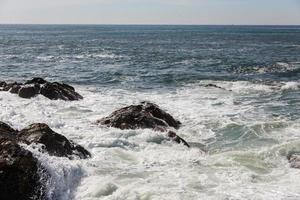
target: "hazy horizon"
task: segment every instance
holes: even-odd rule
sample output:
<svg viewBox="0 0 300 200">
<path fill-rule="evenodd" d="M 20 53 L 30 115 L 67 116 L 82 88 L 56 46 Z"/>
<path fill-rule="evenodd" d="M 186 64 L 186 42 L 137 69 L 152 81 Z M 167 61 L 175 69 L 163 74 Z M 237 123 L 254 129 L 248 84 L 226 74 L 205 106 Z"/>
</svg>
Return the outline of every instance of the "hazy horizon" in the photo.
<svg viewBox="0 0 300 200">
<path fill-rule="evenodd" d="M 288 0 L 284 1 L 278 0 L 267 0 L 263 1 L 255 0 L 167 0 L 86 0 L 54 0 L 50 1 L 42 0 L 29 0 L 25 1 L 17 0 L 0 0 L 0 24 L 63 24 L 118 25 L 216 25 L 300 25 L 300 0 Z"/>
</svg>

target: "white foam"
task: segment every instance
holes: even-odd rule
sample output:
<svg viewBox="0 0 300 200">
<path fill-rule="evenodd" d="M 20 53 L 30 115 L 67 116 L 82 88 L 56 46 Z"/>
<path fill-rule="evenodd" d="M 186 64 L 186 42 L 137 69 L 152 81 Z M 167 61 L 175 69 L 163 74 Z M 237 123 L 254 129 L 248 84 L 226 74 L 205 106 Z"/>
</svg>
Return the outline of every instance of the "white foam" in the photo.
<svg viewBox="0 0 300 200">
<path fill-rule="evenodd" d="M 281 88 L 281 90 L 299 90 L 300 88 L 300 83 L 298 82 L 288 82 L 284 83 L 284 84 Z"/>
<path fill-rule="evenodd" d="M 78 199 L 83 200 L 106 199 L 227 199 L 300 199 L 300 184 L 297 178 L 300 174 L 300 170 L 291 169 L 282 151 L 286 152 L 300 144 L 299 121 L 291 120 L 283 116 L 274 116 L 266 108 L 270 106 L 280 106 L 281 102 L 262 100 L 260 95 L 273 94 L 280 95 L 280 87 L 242 82 L 204 81 L 189 85 L 170 91 L 163 90 L 146 92 L 136 92 L 127 90 L 107 89 L 75 86 L 85 99 L 76 102 L 52 101 L 42 96 L 31 99 L 21 99 L 16 95 L 0 91 L 0 120 L 8 123 L 19 129 L 23 128 L 33 122 L 45 122 L 53 129 L 87 148 L 93 155 L 92 159 L 82 160 L 71 160 L 53 157 L 35 152 L 35 154 L 53 176 L 49 189 L 50 193 L 59 199 Z M 192 144 L 192 149 L 170 142 L 165 135 L 149 130 L 123 130 L 101 127 L 93 124 L 96 120 L 108 115 L 113 111 L 124 106 L 137 103 L 144 100 L 155 102 L 182 122 L 183 126 L 176 133 Z M 229 134 L 238 128 L 242 129 L 244 135 L 235 138 Z M 208 83 L 213 83 L 226 89 L 203 87 Z M 201 148 L 208 148 L 208 152 L 204 153 Z"/>
</svg>

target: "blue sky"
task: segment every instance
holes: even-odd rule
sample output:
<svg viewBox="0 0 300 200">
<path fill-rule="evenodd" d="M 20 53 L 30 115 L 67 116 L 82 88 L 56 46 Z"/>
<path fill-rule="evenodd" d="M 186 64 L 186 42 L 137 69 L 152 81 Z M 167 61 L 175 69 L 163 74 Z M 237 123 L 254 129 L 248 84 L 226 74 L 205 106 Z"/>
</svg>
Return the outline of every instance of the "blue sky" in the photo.
<svg viewBox="0 0 300 200">
<path fill-rule="evenodd" d="M 10 23 L 65 24 L 284 24 L 289 24 L 300 25 L 300 0 L 0 0 L 0 23 Z"/>
</svg>

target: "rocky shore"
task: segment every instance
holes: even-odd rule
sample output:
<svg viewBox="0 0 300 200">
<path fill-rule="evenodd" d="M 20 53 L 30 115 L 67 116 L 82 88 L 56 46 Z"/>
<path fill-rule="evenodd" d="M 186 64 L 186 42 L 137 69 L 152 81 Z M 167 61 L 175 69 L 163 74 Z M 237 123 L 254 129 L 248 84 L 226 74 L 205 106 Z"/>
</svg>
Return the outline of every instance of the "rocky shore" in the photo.
<svg viewBox="0 0 300 200">
<path fill-rule="evenodd" d="M 79 159 L 85 159 L 91 157 L 91 155 L 86 149 L 63 136 L 53 131 L 48 125 L 39 123 L 29 125 L 29 126 L 19 131 L 12 128 L 7 124 L 0 121 L 0 199 L 27 200 L 31 199 L 38 200 L 46 200 L 46 189 L 44 183 L 46 179 L 50 176 L 44 168 L 39 163 L 38 159 L 34 157 L 32 153 L 24 148 L 23 144 L 39 144 L 43 147 L 39 150 L 52 156 L 65 157 L 72 159 L 76 158 Z"/>
</svg>

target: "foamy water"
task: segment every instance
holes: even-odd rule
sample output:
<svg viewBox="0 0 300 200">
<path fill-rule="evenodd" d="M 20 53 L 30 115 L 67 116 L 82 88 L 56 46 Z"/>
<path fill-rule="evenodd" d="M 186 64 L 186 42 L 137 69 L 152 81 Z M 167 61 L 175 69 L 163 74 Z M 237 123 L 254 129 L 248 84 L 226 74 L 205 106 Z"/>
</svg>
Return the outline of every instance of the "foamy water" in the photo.
<svg viewBox="0 0 300 200">
<path fill-rule="evenodd" d="M 210 199 L 214 200 L 225 199 L 283 199 L 293 200 L 300 199 L 300 170 L 290 168 L 286 156 L 287 152 L 294 149 L 300 149 L 299 101 L 295 95 L 299 93 L 299 82 L 284 82 L 273 85 L 257 84 L 244 81 L 231 82 L 227 81 L 202 81 L 169 90 L 165 89 L 158 90 L 140 91 L 83 86 L 74 86 L 85 98 L 80 101 L 71 102 L 59 101 L 52 101 L 40 95 L 32 99 L 22 99 L 16 95 L 5 92 L 0 92 L 0 120 L 8 123 L 19 130 L 32 123 L 43 122 L 48 124 L 53 130 L 82 145 L 92 153 L 92 158 L 85 160 L 70 160 L 66 158 L 59 158 L 39 153 L 34 147 L 28 147 L 51 174 L 51 179 L 47 182 L 48 196 L 53 199 L 64 200 L 129 199 L 158 199 Z M 163 134 L 149 130 L 123 130 L 98 126 L 94 124 L 96 120 L 108 115 L 115 110 L 124 106 L 138 103 L 144 100 L 152 101 L 181 121 L 183 126 L 176 132 L 191 144 L 191 148 L 171 142 Z M 213 83 L 225 89 L 203 87 L 208 83 Z"/>
</svg>

